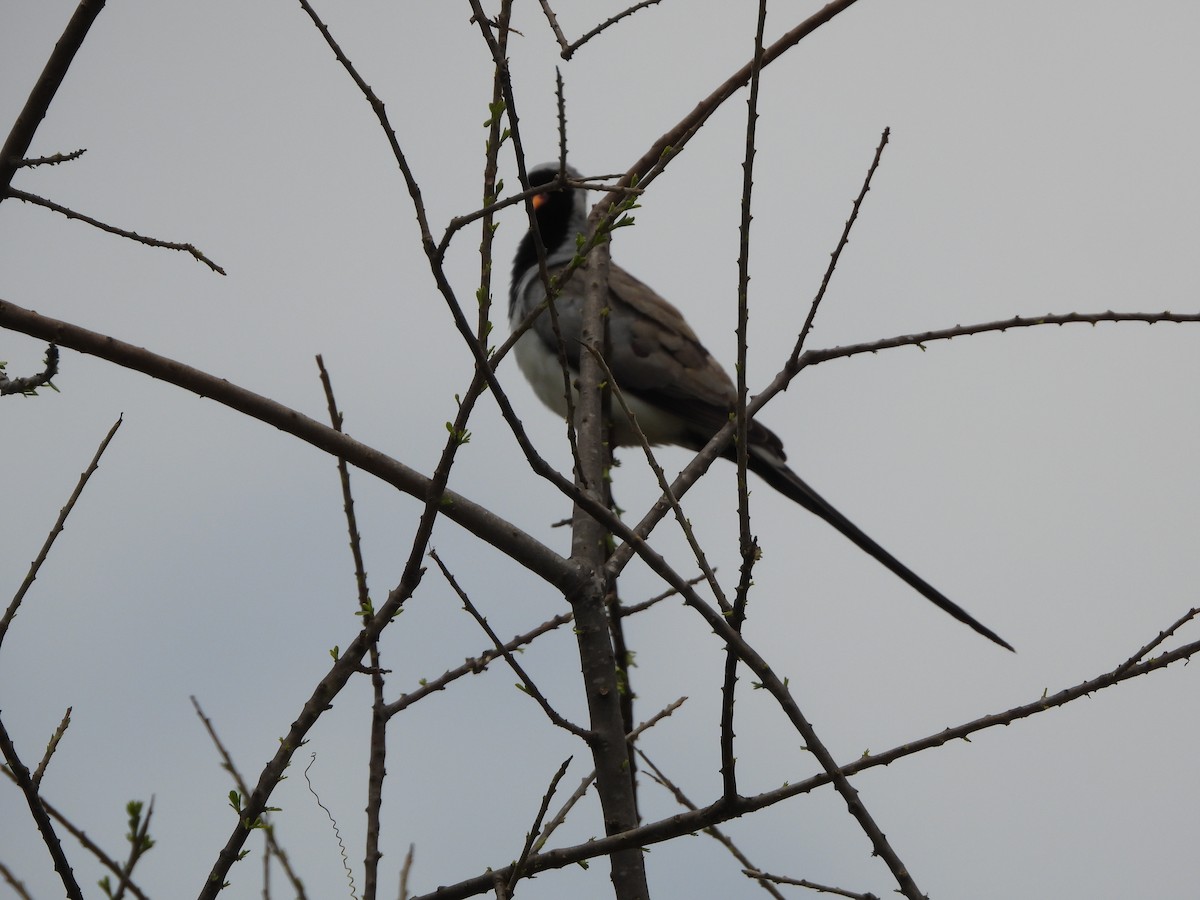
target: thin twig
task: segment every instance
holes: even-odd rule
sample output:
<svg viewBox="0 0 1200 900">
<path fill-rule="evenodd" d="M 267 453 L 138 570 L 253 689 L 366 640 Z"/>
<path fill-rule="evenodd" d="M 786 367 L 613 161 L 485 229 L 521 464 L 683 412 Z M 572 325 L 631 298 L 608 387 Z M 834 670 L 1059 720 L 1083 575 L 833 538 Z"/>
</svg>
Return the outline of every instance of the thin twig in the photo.
<svg viewBox="0 0 1200 900">
<path fill-rule="evenodd" d="M 59 350 L 52 342 L 47 349 L 45 360 L 45 367 L 42 372 L 35 375 L 15 378 L 11 378 L 6 374 L 2 365 L 0 365 L 0 396 L 5 396 L 19 394 L 26 397 L 35 396 L 37 388 L 47 385 L 53 387 L 51 381 L 59 372 Z"/>
<path fill-rule="evenodd" d="M 666 776 L 661 770 L 639 747 L 636 751 L 649 768 L 654 778 L 673 795 L 678 803 L 688 809 L 694 811 L 698 808 L 675 783 Z M 747 868 L 753 867 L 750 861 L 729 836 L 716 826 L 704 829 L 705 833 L 723 845 L 737 861 Z M 782 895 L 773 885 L 761 880 L 760 885 L 769 894 L 777 900 L 784 900 Z"/>
<path fill-rule="evenodd" d="M 120 872 L 116 889 L 112 895 L 112 900 L 121 900 L 130 884 L 131 875 L 139 860 L 155 843 L 149 838 L 149 826 L 153 814 L 154 800 L 152 796 L 144 817 L 140 816 L 141 802 L 131 803 L 130 833 L 126 836 L 131 845 L 129 855 Z"/>
<path fill-rule="evenodd" d="M 870 893 L 860 893 L 817 883 L 804 879 L 798 879 L 770 874 L 751 867 L 745 867 L 742 873 L 756 880 L 765 887 L 768 882 L 792 885 L 802 887 L 822 893 L 828 893 L 856 900 L 879 900 L 876 894 Z"/>
<path fill-rule="evenodd" d="M 16 168 L 35 167 L 46 165 L 56 165 L 77 159 L 87 152 L 86 148 L 81 148 L 68 153 L 57 153 L 46 157 L 28 158 L 20 160 L 17 164 Z"/>
<path fill-rule="evenodd" d="M 51 758 L 70 724 L 72 707 L 68 707 L 60 723 L 48 743 L 42 758 L 32 777 L 34 786 L 39 788 L 47 767 Z"/>
<path fill-rule="evenodd" d="M 142 235 L 136 232 L 116 227 L 42 197 L 10 187 L 7 192 L 7 196 L 57 212 L 70 219 L 78 220 L 111 234 L 127 238 L 145 245 L 185 252 L 218 274 L 225 275 L 225 270 L 209 258 L 191 243 L 170 242 Z"/>
<path fill-rule="evenodd" d="M 1184 625 L 1200 614 L 1200 608 L 1192 608 L 1183 614 L 1180 618 L 1133 654 L 1133 655 L 1115 671 L 1121 673 L 1131 668 L 1155 648 L 1160 645 Z"/>
<path fill-rule="evenodd" d="M 584 796 L 595 779 L 596 773 L 594 769 L 581 779 L 580 784 L 555 815 L 545 826 L 536 843 L 536 849 L 540 851 L 555 830 L 564 823 L 570 811 Z M 673 714 L 689 698 L 683 695 L 631 731 L 626 737 L 627 743 L 632 747 L 640 735 L 663 719 Z"/>
<path fill-rule="evenodd" d="M 70 821 L 55 807 L 43 797 L 41 801 L 50 818 L 59 823 L 83 848 L 94 856 L 100 864 L 119 877 L 121 876 L 121 866 L 81 830 Z M 130 891 L 140 900 L 148 900 L 147 895 L 130 880 L 127 885 Z M 16 784 L 16 779 L 7 768 L 0 767 L 0 772 Z"/>
<path fill-rule="evenodd" d="M 363 900 L 375 900 L 378 888 L 378 864 L 383 855 L 380 848 L 383 783 L 386 773 L 386 721 L 384 694 L 385 685 L 377 638 L 368 644 L 369 668 L 372 685 L 372 709 L 369 745 L 367 825 L 365 839 Z M 350 482 L 349 470 L 344 458 L 338 458 L 337 466 L 358 594 L 358 611 L 365 623 L 372 612 L 372 608 Z M 330 376 L 319 354 L 316 358 L 332 427 L 341 433 L 344 419 L 337 405 Z"/>
<path fill-rule="evenodd" d="M 557 18 L 550 6 L 547 0 L 539 0 L 543 12 L 561 48 L 565 59 L 569 44 L 558 23 Z"/>
<path fill-rule="evenodd" d="M 536 310 L 548 316 L 561 372 L 564 404 L 566 409 L 564 419 L 568 446 L 576 474 L 583 471 L 576 430 L 576 393 L 569 363 L 567 345 L 560 326 L 557 304 L 563 283 L 568 274 L 548 271 L 546 251 L 531 200 L 526 205 L 529 218 L 530 232 L 533 236 L 538 260 L 539 275 L 546 300 Z M 557 181 L 545 186 L 544 190 L 552 190 L 561 182 L 566 182 L 565 162 L 566 156 L 566 119 L 564 86 L 561 73 L 556 70 L 556 99 L 559 133 L 560 172 Z M 498 360 L 492 359 L 493 368 Z"/>
<path fill-rule="evenodd" d="M 618 183 L 619 188 L 636 182 L 643 187 L 654 180 L 702 127 L 709 118 L 735 93 L 748 83 L 756 61 L 752 58 L 692 109 L 690 113 L 652 143 L 646 153 L 632 165 Z M 777 59 L 806 37 L 855 4 L 858 0 L 833 0 L 765 48 L 759 65 L 764 68 Z M 602 203 L 617 203 L 620 196 L 614 193 Z"/>
<path fill-rule="evenodd" d="M 476 657 L 467 658 L 463 664 L 432 680 L 423 680 L 420 687 L 403 695 L 385 708 L 386 714 L 390 717 L 432 694 L 446 689 L 449 684 L 462 677 L 483 672 L 492 661 L 503 656 L 501 649 L 494 646 L 485 649 Z M 502 646 L 510 652 L 530 643 L 537 638 L 572 621 L 574 613 L 568 612 L 554 617 L 533 629 L 514 638 Z M 678 595 L 675 589 L 671 588 L 645 601 L 622 608 L 619 614 L 623 617 L 640 613 L 665 600 Z M 687 582 L 692 585 L 704 580 L 704 576 L 700 574 Z"/>
<path fill-rule="evenodd" d="M 734 413 L 740 565 L 734 604 L 728 619 L 732 628 L 739 632 L 744 625 L 754 565 L 759 556 L 758 542 L 751 530 L 748 477 L 749 454 L 748 381 L 748 347 L 750 232 L 752 217 L 753 169 L 756 147 L 759 90 L 764 49 L 763 42 L 766 13 L 766 0 L 759 0 L 748 100 L 742 195 L 740 207 L 736 340 L 737 344 L 736 381 L 736 397 Z M 736 760 L 734 752 L 734 718 L 738 659 L 730 648 L 725 653 L 719 735 L 723 788 L 726 795 L 731 797 L 737 795 Z"/>
<path fill-rule="evenodd" d="M 549 806 L 559 783 L 564 776 L 573 758 L 569 756 L 559 767 L 552 778 L 547 789 L 544 793 L 532 826 L 527 832 L 525 842 L 521 852 L 513 866 L 511 873 L 505 884 L 505 894 L 512 896 L 517 882 L 522 876 L 522 869 L 533 848 Z"/>
<path fill-rule="evenodd" d="M 415 845 L 410 843 L 400 870 L 398 900 L 408 900 L 408 883 L 414 859 L 415 849 Z"/>
<path fill-rule="evenodd" d="M 845 224 L 839 241 L 833 252 L 817 293 L 811 303 L 807 317 L 800 331 L 793 353 L 793 359 L 800 353 L 812 327 L 819 307 L 824 297 L 843 250 L 848 242 L 850 233 L 857 218 L 875 172 L 880 163 L 881 157 L 890 137 L 890 128 L 885 127 L 860 191 L 853 204 L 851 214 Z"/>
<path fill-rule="evenodd" d="M 504 656 L 504 651 L 513 651 L 530 642 L 537 637 L 573 620 L 573 614 L 569 612 L 557 616 L 543 623 L 532 630 L 514 638 L 500 647 L 493 646 L 481 652 L 478 657 L 469 658 L 460 666 L 446 672 L 438 678 L 430 681 L 424 681 L 419 688 L 403 695 L 384 709 L 389 717 L 412 705 L 430 694 L 444 690 L 452 682 L 466 675 L 482 673 L 494 659 Z"/>
<path fill-rule="evenodd" d="M 524 691 L 536 701 L 553 724 L 590 743 L 594 739 L 590 732 L 566 719 L 554 710 L 548 700 L 516 660 L 512 652 L 506 649 L 504 644 L 486 620 L 471 601 L 435 550 L 431 549 L 428 554 L 434 561 L 468 613 L 472 616 L 492 641 L 497 651 L 504 656 L 505 660 L 521 680 Z"/>
<path fill-rule="evenodd" d="M 24 794 L 32 816 L 62 882 L 68 898 L 72 900 L 83 900 L 83 896 L 41 798 L 28 770 L 22 762 L 1 720 L 0 723 L 0 753 L 7 764 L 7 772 Z"/>
<path fill-rule="evenodd" d="M 338 457 L 337 465 L 343 498 L 343 509 L 346 520 L 353 563 L 359 610 L 369 607 L 370 603 L 366 571 L 362 553 L 361 538 L 357 525 L 348 467 L 344 458 Z M 316 360 L 320 378 L 326 398 L 332 428 L 339 433 L 343 432 L 344 417 L 338 409 L 332 386 L 331 380 L 321 355 L 317 355 Z"/>
<path fill-rule="evenodd" d="M 621 617 L 631 616 L 644 611 L 664 600 L 678 595 L 678 591 L 672 587 L 646 600 L 638 603 L 622 606 L 618 612 Z M 687 586 L 693 586 L 707 579 L 704 574 L 700 574 L 687 581 Z M 713 571 L 714 577 L 717 570 L 714 567 Z"/>
<path fill-rule="evenodd" d="M 23 883 L 9 870 L 7 866 L 0 862 L 0 875 L 10 886 L 21 900 L 34 900 L 28 892 Z"/>
<path fill-rule="evenodd" d="M 123 420 L 123 416 L 119 416 L 100 444 L 89 465 L 81 475 L 77 484 L 46 538 L 40 551 L 31 564 L 29 570 L 0 621 L 0 644 L 2 644 L 10 624 L 17 613 L 24 598 L 37 576 L 59 534 L 63 531 L 67 517 L 69 516 L 88 481 L 99 465 L 100 460 Z"/>
<path fill-rule="evenodd" d="M 222 766 L 233 778 L 239 792 L 243 797 L 249 795 L 250 791 L 231 755 L 219 737 L 212 722 L 203 711 L 195 695 L 189 697 L 198 716 L 222 760 Z M 297 896 L 297 900 L 306 900 L 307 895 L 302 881 L 291 865 L 290 860 L 286 852 L 276 839 L 274 824 L 266 814 L 263 818 L 264 828 L 262 829 L 267 851 L 264 856 L 274 855 L 279 860 L 284 872 Z"/>
<path fill-rule="evenodd" d="M 1200 322 L 1200 313 L 1174 313 L 1167 311 L 1157 313 L 1135 312 L 1115 312 L 1111 310 L 1097 313 L 1085 313 L 1047 314 L 1039 316 L 1015 316 L 1009 319 L 935 330 L 825 349 L 804 351 L 796 360 L 796 368 L 801 369 L 837 359 L 842 359 L 865 353 L 872 354 L 893 348 L 913 346 L 925 351 L 927 344 L 937 341 L 1012 329 L 1054 325 L 1138 322 L 1152 325 L 1163 323 L 1179 324 Z"/>
<path fill-rule="evenodd" d="M 563 59 L 570 59 L 579 48 L 598 35 L 621 20 L 648 6 L 655 5 L 662 0 L 642 0 L 606 20 L 567 46 L 562 53 Z"/>
</svg>

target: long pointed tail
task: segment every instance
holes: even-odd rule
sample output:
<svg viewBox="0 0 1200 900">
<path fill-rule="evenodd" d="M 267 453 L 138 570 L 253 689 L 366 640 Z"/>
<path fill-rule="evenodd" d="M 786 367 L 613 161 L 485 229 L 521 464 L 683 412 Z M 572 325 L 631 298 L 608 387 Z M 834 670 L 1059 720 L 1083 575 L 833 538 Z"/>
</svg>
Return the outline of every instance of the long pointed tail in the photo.
<svg viewBox="0 0 1200 900">
<path fill-rule="evenodd" d="M 827 522 L 866 553 L 878 561 L 939 608 L 1002 647 L 1015 652 L 1013 647 L 904 565 L 865 533 L 822 497 L 790 468 L 765 448 L 751 446 L 748 466 L 772 487 Z"/>
</svg>

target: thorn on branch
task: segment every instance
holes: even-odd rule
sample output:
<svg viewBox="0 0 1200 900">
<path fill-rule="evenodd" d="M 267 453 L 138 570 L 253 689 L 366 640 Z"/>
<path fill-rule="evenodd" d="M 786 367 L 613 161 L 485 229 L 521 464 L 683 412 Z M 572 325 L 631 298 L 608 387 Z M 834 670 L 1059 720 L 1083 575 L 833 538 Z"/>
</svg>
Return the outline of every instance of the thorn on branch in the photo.
<svg viewBox="0 0 1200 900">
<path fill-rule="evenodd" d="M 77 159 L 87 152 L 87 148 L 82 148 L 65 154 L 59 153 L 45 157 L 30 158 L 22 159 L 16 163 L 16 168 L 31 167 L 46 165 L 55 165 Z"/>
</svg>

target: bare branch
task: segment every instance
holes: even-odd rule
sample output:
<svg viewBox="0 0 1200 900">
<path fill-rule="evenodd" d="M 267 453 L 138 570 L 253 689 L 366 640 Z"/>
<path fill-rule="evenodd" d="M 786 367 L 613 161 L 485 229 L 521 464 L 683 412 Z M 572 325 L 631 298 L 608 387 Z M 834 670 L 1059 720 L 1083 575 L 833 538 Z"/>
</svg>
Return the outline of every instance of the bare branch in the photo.
<svg viewBox="0 0 1200 900">
<path fill-rule="evenodd" d="M 383 670 L 377 640 L 371 640 L 368 652 L 373 697 L 369 748 L 366 846 L 364 862 L 364 900 L 375 900 L 378 886 L 378 865 L 382 855 L 379 846 L 381 831 L 382 790 L 386 769 L 386 723 Z M 365 620 L 371 615 L 372 609 L 350 483 L 349 472 L 345 459 L 339 457 L 337 464 L 350 545 L 353 559 L 358 597 L 358 610 Z M 343 417 L 338 409 L 330 377 L 319 354 L 316 359 L 333 429 L 342 432 Z"/>
<path fill-rule="evenodd" d="M 2 644 L 9 627 L 19 609 L 24 598 L 37 576 L 59 534 L 63 531 L 67 517 L 69 516 L 88 481 L 97 468 L 101 457 L 123 421 L 123 417 L 119 417 L 101 442 L 90 464 L 81 475 L 76 486 L 47 537 L 42 547 L 0 621 L 0 644 Z"/>
<path fill-rule="evenodd" d="M 81 148 L 68 153 L 57 153 L 47 157 L 28 158 L 20 160 L 16 168 L 35 167 L 46 165 L 56 165 L 80 158 L 87 151 L 86 148 Z"/>
<path fill-rule="evenodd" d="M 448 671 L 438 678 L 424 683 L 413 692 L 402 695 L 400 699 L 385 708 L 386 715 L 391 716 L 433 693 L 443 690 L 452 682 L 468 674 L 477 674 L 483 671 L 491 661 L 503 655 L 499 647 L 485 649 L 478 657 L 467 659 L 463 665 Z M 510 652 L 530 642 L 537 637 L 573 620 L 573 613 L 568 612 L 555 617 L 528 632 L 517 637 L 502 645 L 504 649 Z"/>
<path fill-rule="evenodd" d="M 1148 324 L 1171 323 L 1175 324 L 1200 323 L 1200 313 L 1173 313 L 1115 312 L 1111 310 L 1097 313 L 1046 314 L 1041 316 L 1015 316 L 1010 319 L 942 329 L 826 349 L 806 351 L 793 358 L 797 370 L 833 360 L 900 347 L 914 346 L 924 350 L 926 344 L 941 340 L 1012 329 L 1052 325 L 1140 322 Z M 763 401 L 758 403 L 755 411 L 762 406 Z"/>
<path fill-rule="evenodd" d="M 586 794 L 587 790 L 595 780 L 596 772 L 594 769 L 580 780 L 580 784 L 555 815 L 545 826 L 536 843 L 536 849 L 541 850 L 555 830 L 564 823 L 571 810 Z M 626 737 L 627 743 L 632 747 L 640 735 L 663 719 L 669 717 L 686 702 L 687 697 L 683 696 L 665 707 L 649 719 L 632 730 Z"/>
<path fill-rule="evenodd" d="M 68 707 L 60 723 L 48 743 L 42 758 L 32 777 L 35 788 L 39 788 L 49 762 L 70 724 L 72 708 Z"/>
<path fill-rule="evenodd" d="M 556 712 L 544 695 L 516 660 L 512 652 L 506 648 L 488 622 L 479 612 L 439 556 L 436 551 L 431 549 L 429 554 L 439 568 L 447 582 L 463 604 L 463 608 L 472 616 L 493 642 L 497 652 L 501 654 L 521 681 L 525 692 L 536 701 L 553 724 L 581 738 L 588 743 L 594 738 L 591 733 L 566 719 Z"/>
<path fill-rule="evenodd" d="M 740 631 L 745 621 L 754 565 L 759 555 L 759 545 L 751 530 L 748 478 L 749 451 L 748 386 L 748 346 L 750 230 L 752 218 L 753 166 L 756 148 L 759 91 L 764 49 L 763 43 L 766 13 L 766 0 L 759 0 L 747 109 L 747 119 L 742 194 L 740 206 L 736 341 L 737 345 L 736 378 L 736 396 L 734 412 L 740 566 L 734 605 L 730 611 L 729 619 L 732 629 Z M 725 655 L 719 739 L 722 778 L 725 794 L 730 797 L 737 796 L 736 765 L 733 729 L 738 661 L 731 649 Z"/>
<path fill-rule="evenodd" d="M 21 900 L 33 900 L 22 882 L 16 878 L 9 868 L 0 862 L 0 875 L 4 880 L 14 891 Z"/>
<path fill-rule="evenodd" d="M 639 613 L 671 597 L 677 596 L 678 592 L 673 588 L 668 588 L 667 590 L 644 601 L 621 607 L 618 612 L 621 618 Z M 687 581 L 687 586 L 693 586 L 707 579 L 704 574 L 700 574 Z M 717 570 L 714 567 L 713 571 L 714 577 Z"/>
<path fill-rule="evenodd" d="M 410 843 L 403 863 L 400 872 L 400 878 L 398 900 L 409 900 L 408 883 L 410 874 L 414 859 L 415 846 Z"/>
<path fill-rule="evenodd" d="M 861 189 L 852 206 L 851 213 L 845 224 L 837 245 L 831 255 L 830 262 L 824 274 L 818 291 L 811 303 L 808 314 L 799 334 L 793 354 L 793 359 L 799 354 L 812 327 L 819 307 L 824 297 L 843 250 L 848 242 L 850 233 L 857 218 L 875 172 L 879 165 L 881 157 L 890 137 L 890 128 L 885 127 Z"/>
<path fill-rule="evenodd" d="M 43 843 L 49 852 L 67 895 L 72 900 L 83 900 L 83 896 L 41 798 L 28 770 L 21 761 L 2 721 L 0 721 L 0 753 L 7 764 L 7 772 L 24 794 L 32 816 L 42 837 Z"/>
<path fill-rule="evenodd" d="M 433 482 L 394 459 L 292 409 L 223 379 L 119 340 L 32 312 L 0 299 L 0 326 L 56 342 L 60 345 L 102 358 L 186 389 L 282 430 L 332 455 L 343 457 L 350 463 L 416 498 L 427 498 Z M 541 576 L 560 590 L 568 590 L 579 582 L 580 573 L 575 565 L 554 553 L 520 529 L 453 491 L 445 490 L 441 493 L 441 513 L 479 536 L 490 535 L 494 546 Z"/>
<path fill-rule="evenodd" d="M 661 0 L 642 0 L 613 16 L 583 35 L 564 49 L 562 55 L 564 59 L 570 59 L 578 49 L 586 43 L 623 19 L 645 8 L 661 2 Z"/>
<path fill-rule="evenodd" d="M 95 20 L 105 5 L 105 0 L 81 0 L 55 46 L 45 66 L 0 150 L 0 201 L 5 197 L 16 169 L 27 154 L 33 138 L 68 70 Z"/>
<path fill-rule="evenodd" d="M 635 182 L 642 186 L 651 182 L 694 136 L 713 113 L 719 108 L 738 90 L 749 82 L 755 62 L 753 57 L 703 100 L 684 118 L 656 140 L 642 157 L 632 165 L 618 183 L 618 187 L 625 187 Z M 856 0 L 834 0 L 780 37 L 765 49 L 761 57 L 761 66 L 766 67 L 806 37 L 855 4 Z M 618 203 L 619 196 L 614 191 L 603 203 Z"/>
<path fill-rule="evenodd" d="M 758 881 L 766 887 L 766 882 L 793 885 L 810 889 L 822 893 L 828 893 L 849 898 L 853 900 L 880 900 L 874 893 L 859 893 L 817 883 L 804 879 L 796 879 L 783 876 L 773 875 L 747 866 L 743 871 L 745 875 Z"/>
<path fill-rule="evenodd" d="M 569 44 L 558 23 L 557 18 L 550 6 L 548 0 L 539 0 L 543 12 L 562 50 L 562 54 L 566 59 L 568 50 Z"/>
<path fill-rule="evenodd" d="M 117 885 L 111 896 L 113 900 L 121 900 L 124 896 L 126 889 L 130 887 L 132 872 L 143 855 L 153 847 L 154 843 L 149 836 L 149 827 L 153 812 L 153 796 L 147 807 L 145 816 L 141 816 L 142 806 L 141 801 L 133 801 L 126 807 L 130 817 L 129 822 L 130 829 L 127 838 L 130 844 L 129 855 L 119 874 Z"/>
<path fill-rule="evenodd" d="M 338 457 L 337 465 L 343 498 L 343 510 L 346 518 L 358 597 L 359 611 L 369 608 L 370 602 L 365 567 L 362 554 L 361 539 L 354 510 L 354 502 L 350 485 L 349 471 L 344 458 Z M 331 380 L 321 355 L 317 355 L 316 360 L 322 385 L 325 393 L 332 428 L 342 434 L 344 421 L 343 416 L 338 409 L 334 395 Z"/>
<path fill-rule="evenodd" d="M 222 760 L 222 767 L 231 775 L 240 794 L 245 797 L 250 793 L 249 789 L 234 761 L 218 735 L 212 722 L 203 711 L 196 697 L 191 695 L 190 701 Z M 266 847 L 265 859 L 273 855 L 278 859 L 292 887 L 296 891 L 297 900 L 306 900 L 307 896 L 303 882 L 292 867 L 289 857 L 276 838 L 274 824 L 264 814 L 264 835 Z"/>
<path fill-rule="evenodd" d="M 146 236 L 102 222 L 94 218 L 76 211 L 50 200 L 10 187 L 7 192 L 7 196 L 57 212 L 70 219 L 76 219 L 106 232 L 150 246 L 186 252 L 218 274 L 225 275 L 225 270 L 190 243 L 169 242 Z"/>
<path fill-rule="evenodd" d="M 1123 673 L 1135 665 L 1156 647 L 1160 645 L 1181 627 L 1200 614 L 1200 608 L 1192 608 L 1183 614 L 1180 618 L 1133 654 L 1126 662 L 1117 668 L 1116 673 Z"/>
<path fill-rule="evenodd" d="M 548 787 L 544 793 L 538 810 L 531 828 L 527 831 L 524 845 L 520 854 L 512 867 L 512 871 L 505 885 L 505 893 L 511 896 L 518 880 L 522 877 L 522 869 L 532 850 L 541 828 L 550 803 L 559 784 L 572 760 L 569 756 L 559 767 L 552 778 Z"/>
<path fill-rule="evenodd" d="M 694 811 L 698 808 L 675 783 L 667 777 L 651 759 L 640 748 L 635 751 L 650 769 L 653 778 L 672 794 L 679 804 L 690 810 Z M 705 833 L 724 846 L 737 861 L 747 868 L 753 868 L 753 865 L 732 840 L 717 826 L 704 829 Z M 784 900 L 782 895 L 773 885 L 761 880 L 760 885 L 769 894 L 777 900 Z"/>
<path fill-rule="evenodd" d="M 0 396 L 19 394 L 28 397 L 36 395 L 36 389 L 47 384 L 54 388 L 50 381 L 58 374 L 59 354 L 58 348 L 54 344 L 50 344 L 47 349 L 44 370 L 37 375 L 14 378 L 9 378 L 4 371 L 3 364 L 0 364 Z"/>
</svg>

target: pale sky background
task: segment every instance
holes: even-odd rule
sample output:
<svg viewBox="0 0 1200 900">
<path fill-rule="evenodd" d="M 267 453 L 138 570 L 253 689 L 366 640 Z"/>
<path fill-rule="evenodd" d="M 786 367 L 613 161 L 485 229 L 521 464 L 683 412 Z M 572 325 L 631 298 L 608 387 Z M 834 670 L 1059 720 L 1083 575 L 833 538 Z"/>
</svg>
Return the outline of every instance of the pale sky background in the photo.
<svg viewBox="0 0 1200 900">
<path fill-rule="evenodd" d="M 1011 656 L 944 616 L 829 528 L 759 484 L 752 501 L 764 554 L 746 635 L 785 677 L 834 755 L 847 761 L 1052 692 L 1113 668 L 1198 601 L 1200 517 L 1200 331 L 1194 326 L 1107 325 L 1021 330 L 836 362 L 808 371 L 762 415 L 785 440 L 796 469 L 885 546 L 1018 647 Z M 1192 2 L 863 2 L 766 70 L 762 93 L 752 264 L 752 384 L 765 384 L 790 348 L 885 125 L 893 136 L 809 345 L 828 346 L 1017 315 L 1096 310 L 1197 310 L 1200 185 L 1196 167 L 1199 6 Z M 324 419 L 313 355 L 324 354 L 352 435 L 430 473 L 471 366 L 423 262 L 408 195 L 371 111 L 295 2 L 109 0 L 32 145 L 34 156 L 89 148 L 78 162 L 19 173 L 13 184 L 124 228 L 197 245 L 229 271 L 223 279 L 182 254 L 147 248 L 12 200 L 0 206 L 0 297 L 171 356 Z M 101 437 L 122 412 L 126 419 L 0 651 L 0 711 L 26 762 L 34 764 L 68 704 L 74 721 L 43 782 L 44 795 L 118 856 L 128 799 L 155 797 L 154 849 L 138 869 L 139 883 L 156 898 L 196 895 L 232 825 L 227 778 L 187 699 L 197 696 L 251 781 L 356 625 L 352 571 L 332 459 L 209 401 L 67 350 L 55 392 L 0 404 L 0 598 L 12 595 Z M 1056 711 L 876 770 L 855 782 L 920 886 L 935 899 L 1193 897 L 1199 879 L 1196 667 L 1178 666 Z M 584 748 L 552 727 L 498 665 L 392 721 L 384 826 L 384 896 L 393 896 L 405 848 L 417 844 L 411 888 L 420 894 L 514 859 L 553 769 L 572 752 L 571 785 L 587 770 Z M 565 74 L 572 164 L 588 172 L 621 172 L 752 53 L 754 3 L 698 6 L 665 0 L 563 63 L 536 3 L 519 3 L 510 53 L 524 138 L 534 163 L 555 155 L 553 68 Z M 322 2 L 335 36 L 388 107 L 437 227 L 478 205 L 492 65 L 465 3 Z M 617 260 L 682 308 L 714 354 L 732 367 L 744 92 L 715 117 L 657 183 L 612 249 Z M 698 803 L 718 795 L 719 647 L 695 614 L 669 601 L 632 625 L 641 718 L 686 693 L 685 707 L 645 737 L 645 747 Z M 333 834 L 300 774 L 314 752 L 313 783 L 336 816 L 360 885 L 369 693 L 364 679 L 342 693 L 274 796 L 278 832 L 315 898 L 348 896 Z M 727 826 L 760 868 L 886 896 L 895 884 L 829 789 Z M 482 399 L 451 484 L 565 553 L 564 498 L 528 472 L 489 398 Z M 384 643 L 390 699 L 482 650 L 487 641 L 433 570 Z M 561 597 L 447 521 L 433 544 L 505 638 L 563 611 Z M 12 122 L 75 5 L 64 0 L 0 0 L 0 122 Z M 809 776 L 816 766 L 773 703 L 742 680 L 737 750 L 746 793 Z M 653 897 L 763 897 L 718 845 L 700 837 L 654 847 L 647 861 Z M 373 594 L 383 598 L 400 574 L 420 505 L 357 472 L 353 481 Z M 737 537 L 733 468 L 722 463 L 684 504 L 724 581 L 736 583 Z M 40 899 L 62 891 L 17 791 L 0 784 L 0 856 Z M 574 639 L 565 631 L 533 645 L 521 659 L 563 713 L 581 718 Z M 566 471 L 563 429 L 506 364 L 500 371 L 539 448 Z M 522 898 L 611 897 L 606 863 L 523 882 Z M 524 219 L 513 210 L 498 230 L 495 321 L 504 335 L 508 268 Z M 655 496 L 643 462 L 626 451 L 615 489 L 633 519 Z M 478 279 L 477 229 L 459 235 L 450 258 L 458 296 L 469 305 Z M 578 36 L 624 3 L 558 3 L 563 30 Z M 0 354 L 17 376 L 40 367 L 42 344 L 4 332 Z M 767 25 L 775 36 L 820 8 L 818 3 L 775 2 Z M 225 896 L 260 897 L 259 841 Z M 102 869 L 68 838 L 75 873 L 92 896 Z M 602 830 L 589 806 L 555 840 L 572 844 Z M 659 545 L 682 571 L 693 570 L 676 529 L 663 527 Z M 636 565 L 621 584 L 631 601 L 662 589 Z M 652 819 L 674 811 L 671 799 L 646 782 L 642 810 Z"/>
</svg>

